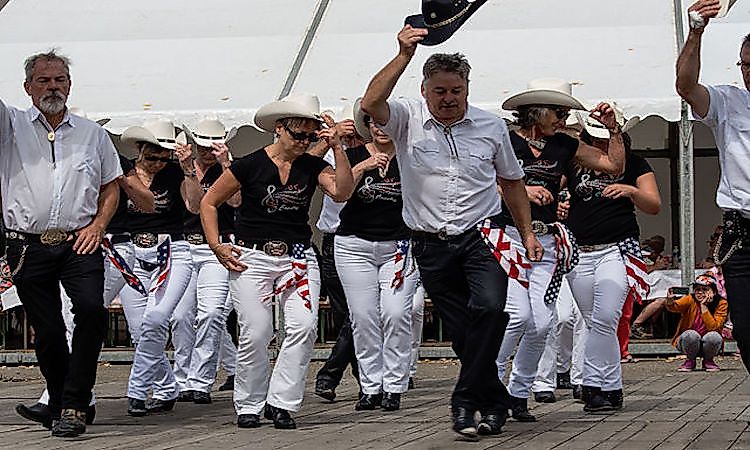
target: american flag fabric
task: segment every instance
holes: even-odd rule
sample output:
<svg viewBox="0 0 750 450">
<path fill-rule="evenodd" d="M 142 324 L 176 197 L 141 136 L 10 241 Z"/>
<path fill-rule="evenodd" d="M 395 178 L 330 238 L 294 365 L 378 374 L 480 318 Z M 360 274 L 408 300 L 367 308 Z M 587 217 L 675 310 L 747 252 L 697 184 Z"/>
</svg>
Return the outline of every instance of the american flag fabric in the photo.
<svg viewBox="0 0 750 450">
<path fill-rule="evenodd" d="M 155 292 L 167 281 L 171 267 L 171 239 L 168 235 L 164 241 L 159 244 L 157 248 L 157 263 L 159 270 L 156 281 L 150 288 L 149 292 Z"/>
<path fill-rule="evenodd" d="M 639 240 L 633 237 L 631 237 L 617 243 L 625 265 L 628 283 L 630 286 L 629 296 L 633 296 L 640 305 L 650 292 L 650 286 L 647 281 L 647 268 L 646 264 L 643 260 Z"/>
<path fill-rule="evenodd" d="M 394 271 L 394 277 L 391 283 L 391 288 L 398 289 L 403 284 L 404 278 L 405 266 L 410 243 L 409 240 L 398 240 L 396 243 Z"/>
<path fill-rule="evenodd" d="M 291 263 L 292 267 L 291 276 L 287 277 L 286 281 L 281 283 L 276 287 L 271 295 L 263 298 L 262 301 L 266 300 L 272 296 L 281 294 L 288 289 L 294 287 L 297 293 L 303 301 L 306 308 L 311 311 L 312 307 L 310 298 L 309 283 L 307 275 L 307 258 L 305 252 L 305 245 L 301 243 L 292 244 L 291 257 Z"/>
<path fill-rule="evenodd" d="M 109 239 L 105 237 L 102 241 L 101 246 L 105 254 L 110 260 L 114 266 L 122 275 L 127 285 L 139 292 L 144 296 L 147 296 L 148 294 L 140 279 L 134 273 L 127 263 L 112 244 Z"/>
<path fill-rule="evenodd" d="M 529 284 L 525 271 L 531 268 L 531 264 L 525 260 L 523 254 L 513 247 L 511 239 L 505 233 L 503 228 L 493 222 L 489 219 L 485 219 L 484 221 L 477 225 L 485 243 L 488 245 L 493 255 L 507 274 L 509 278 L 514 279 L 527 289 Z"/>
<path fill-rule="evenodd" d="M 568 228 L 563 224 L 559 222 L 551 224 L 556 243 L 556 259 L 555 268 L 552 277 L 545 293 L 544 300 L 545 304 L 550 304 L 557 300 L 562 283 L 563 275 L 570 272 L 578 263 L 579 259 L 578 249 L 574 237 Z"/>
</svg>

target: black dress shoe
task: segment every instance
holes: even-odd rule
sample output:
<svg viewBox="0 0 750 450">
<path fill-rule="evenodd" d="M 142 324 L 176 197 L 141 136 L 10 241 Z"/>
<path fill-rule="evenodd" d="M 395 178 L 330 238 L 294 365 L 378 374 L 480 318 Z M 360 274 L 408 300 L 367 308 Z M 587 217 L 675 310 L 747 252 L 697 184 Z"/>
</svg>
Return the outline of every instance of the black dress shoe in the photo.
<svg viewBox="0 0 750 450">
<path fill-rule="evenodd" d="M 59 437 L 76 437 L 86 432 L 86 415 L 85 411 L 79 411 L 72 409 L 64 409 L 59 420 L 55 420 L 52 426 L 52 436 Z"/>
<path fill-rule="evenodd" d="M 536 417 L 529 412 L 527 404 L 527 398 L 521 398 L 510 396 L 511 400 L 511 414 L 514 419 L 520 422 L 536 422 Z"/>
<path fill-rule="evenodd" d="M 483 414 L 477 426 L 477 433 L 480 435 L 496 435 L 501 433 L 502 427 L 505 423 L 507 418 L 507 412 L 503 411 L 497 414 L 491 413 Z"/>
<path fill-rule="evenodd" d="M 332 402 L 336 399 L 335 387 L 330 385 L 328 382 L 321 380 L 317 380 L 314 393 L 318 396 L 328 401 Z"/>
<path fill-rule="evenodd" d="M 400 409 L 400 405 L 401 393 L 388 393 L 386 392 L 383 397 L 381 404 L 382 409 L 385 411 L 395 411 Z"/>
<path fill-rule="evenodd" d="M 239 414 L 237 420 L 237 424 L 238 428 L 256 428 L 260 427 L 260 419 L 259 415 L 255 414 Z"/>
<path fill-rule="evenodd" d="M 570 370 L 561 373 L 557 373 L 557 389 L 572 389 L 573 387 L 570 378 Z"/>
<path fill-rule="evenodd" d="M 135 417 L 140 417 L 144 416 L 148 414 L 148 410 L 146 408 L 145 401 L 133 398 L 128 398 L 128 406 L 127 411 L 128 415 Z"/>
<path fill-rule="evenodd" d="M 453 430 L 460 435 L 460 439 L 465 440 L 474 441 L 478 440 L 477 427 L 474 417 L 474 411 L 468 409 L 464 407 L 456 406 L 452 407 Z"/>
<path fill-rule="evenodd" d="M 152 398 L 146 404 L 146 409 L 149 414 L 168 412 L 173 410 L 176 400 L 177 399 L 168 400 L 164 400 Z"/>
<path fill-rule="evenodd" d="M 582 387 L 583 386 L 575 384 L 577 385 L 573 385 L 573 398 L 576 400 L 581 400 L 582 398 Z"/>
<path fill-rule="evenodd" d="M 355 406 L 355 410 L 359 411 L 364 410 L 373 410 L 380 407 L 382 402 L 383 394 L 379 393 L 380 394 L 362 394 L 359 399 Z"/>
<path fill-rule="evenodd" d="M 229 375 L 223 385 L 218 387 L 218 391 L 225 391 L 229 390 L 229 391 L 233 390 L 235 376 L 233 375 Z"/>
<path fill-rule="evenodd" d="M 554 403 L 556 402 L 556 398 L 554 392 L 550 392 L 545 391 L 541 392 L 535 392 L 534 395 L 535 402 L 540 403 Z"/>
<path fill-rule="evenodd" d="M 269 420 L 272 420 L 275 428 L 280 429 L 296 429 L 296 424 L 294 420 L 290 415 L 289 411 L 266 404 L 265 408 L 264 417 Z"/>
<path fill-rule="evenodd" d="M 582 399 L 584 402 L 584 406 L 583 410 L 587 412 L 609 412 L 614 411 L 614 407 L 604 395 L 599 387 L 583 386 L 582 389 Z"/>
<path fill-rule="evenodd" d="M 194 391 L 193 394 L 193 402 L 196 404 L 209 404 L 213 403 L 211 398 L 210 393 L 206 392 Z"/>
<path fill-rule="evenodd" d="M 602 391 L 602 394 L 607 400 L 612 405 L 613 409 L 618 410 L 622 409 L 623 405 L 623 392 L 621 388 L 617 390 L 609 391 Z"/>
<path fill-rule="evenodd" d="M 194 396 L 195 392 L 191 390 L 184 390 L 186 391 L 181 391 L 176 399 L 177 402 L 193 402 L 194 400 Z"/>
<path fill-rule="evenodd" d="M 25 419 L 42 424 L 47 429 L 51 428 L 53 419 L 51 408 L 47 405 L 41 403 L 37 403 L 29 407 L 28 406 L 18 403 L 15 408 L 16 412 Z"/>
<path fill-rule="evenodd" d="M 90 425 L 93 424 L 96 414 L 96 406 L 94 405 L 89 405 L 86 411 L 86 425 Z"/>
</svg>

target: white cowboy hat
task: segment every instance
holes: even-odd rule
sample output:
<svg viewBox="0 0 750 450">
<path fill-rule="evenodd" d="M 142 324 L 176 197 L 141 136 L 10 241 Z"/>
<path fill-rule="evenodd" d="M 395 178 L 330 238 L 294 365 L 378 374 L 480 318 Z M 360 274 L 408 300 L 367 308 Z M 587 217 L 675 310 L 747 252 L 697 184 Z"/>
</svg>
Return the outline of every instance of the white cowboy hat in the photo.
<svg viewBox="0 0 750 450">
<path fill-rule="evenodd" d="M 372 136 L 369 129 L 369 125 L 365 121 L 366 112 L 362 110 L 361 106 L 362 96 L 355 101 L 353 108 L 353 114 L 356 132 L 363 138 L 367 140 L 372 140 Z"/>
<path fill-rule="evenodd" d="M 237 128 L 233 128 L 228 134 L 226 138 L 226 144 L 234 158 L 240 158 L 265 147 L 273 143 L 274 137 L 273 133 L 263 131 L 251 125 L 244 125 Z"/>
<path fill-rule="evenodd" d="M 87 114 L 82 108 L 78 107 L 70 107 L 68 110 L 69 113 L 81 117 L 88 119 L 89 118 Z M 103 126 L 110 122 L 112 120 L 109 118 L 103 118 L 95 121 L 95 122 L 101 126 Z"/>
<path fill-rule="evenodd" d="M 580 126 L 590 135 L 595 138 L 602 139 L 610 139 L 610 134 L 606 127 L 598 121 L 590 116 L 589 112 L 582 112 L 576 111 L 575 115 Z M 624 117 L 623 110 L 614 102 L 608 102 L 614 109 L 616 121 L 620 126 L 623 133 L 627 132 L 640 122 L 640 116 L 635 116 L 626 120 Z"/>
<path fill-rule="evenodd" d="M 738 0 L 720 0 L 720 9 L 716 17 L 719 18 L 725 17 L 729 11 L 736 2 Z"/>
<path fill-rule="evenodd" d="M 133 126 L 126 128 L 120 137 L 119 141 L 121 145 L 120 149 L 123 156 L 133 159 L 138 156 L 138 149 L 136 144 L 139 142 L 146 142 L 163 148 L 169 150 L 175 150 L 176 143 L 187 144 L 187 138 L 184 131 L 175 136 L 175 127 L 171 121 L 157 120 L 145 122 L 143 126 Z"/>
<path fill-rule="evenodd" d="M 526 90 L 513 95 L 505 100 L 502 105 L 502 109 L 507 110 L 517 110 L 519 107 L 529 105 L 547 105 L 560 106 L 580 110 L 586 109 L 581 102 L 572 96 L 572 84 L 563 80 L 555 78 L 543 78 L 530 81 Z"/>
<path fill-rule="evenodd" d="M 294 94 L 277 101 L 272 102 L 261 107 L 255 114 L 254 123 L 261 129 L 272 133 L 275 131 L 276 121 L 286 118 L 304 118 L 322 121 L 320 114 L 320 103 L 317 96 L 309 94 Z"/>
<path fill-rule="evenodd" d="M 215 119 L 207 119 L 199 122 L 192 131 L 187 126 L 183 125 L 183 129 L 189 140 L 195 142 L 198 146 L 205 147 L 211 147 L 213 143 L 225 144 L 226 140 L 227 131 L 223 123 Z"/>
</svg>

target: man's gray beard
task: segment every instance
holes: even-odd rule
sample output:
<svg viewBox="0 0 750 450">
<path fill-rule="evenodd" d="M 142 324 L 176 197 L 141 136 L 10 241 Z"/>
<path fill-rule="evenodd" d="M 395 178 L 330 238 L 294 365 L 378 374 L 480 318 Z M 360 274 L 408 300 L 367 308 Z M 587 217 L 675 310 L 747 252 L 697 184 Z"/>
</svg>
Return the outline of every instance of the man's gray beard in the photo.
<svg viewBox="0 0 750 450">
<path fill-rule="evenodd" d="M 41 100 L 39 106 L 40 111 L 45 114 L 52 114 L 52 115 L 61 113 L 65 108 L 66 99 L 62 97 L 48 97 Z"/>
</svg>

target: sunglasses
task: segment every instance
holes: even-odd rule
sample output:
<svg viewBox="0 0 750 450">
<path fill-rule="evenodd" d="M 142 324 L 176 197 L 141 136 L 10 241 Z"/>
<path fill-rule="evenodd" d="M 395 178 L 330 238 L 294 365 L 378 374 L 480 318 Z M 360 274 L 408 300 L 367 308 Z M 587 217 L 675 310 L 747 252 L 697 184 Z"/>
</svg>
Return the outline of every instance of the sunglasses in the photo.
<svg viewBox="0 0 750 450">
<path fill-rule="evenodd" d="M 736 64 L 741 70 L 746 70 L 744 71 L 750 70 L 750 62 L 746 62 L 739 60 Z"/>
<path fill-rule="evenodd" d="M 302 132 L 296 132 L 291 130 L 287 125 L 283 125 L 284 128 L 291 137 L 295 140 L 301 142 L 306 140 L 311 143 L 316 143 L 319 139 L 318 135 L 314 132 L 310 133 Z"/>
<path fill-rule="evenodd" d="M 553 108 L 548 108 L 550 109 L 554 112 L 558 120 L 566 120 L 570 115 L 570 110 L 567 108 L 555 107 L 551 107 Z"/>
<path fill-rule="evenodd" d="M 154 162 L 160 162 L 167 163 L 171 161 L 171 157 L 166 157 L 148 156 L 144 156 L 143 160 Z"/>
</svg>

